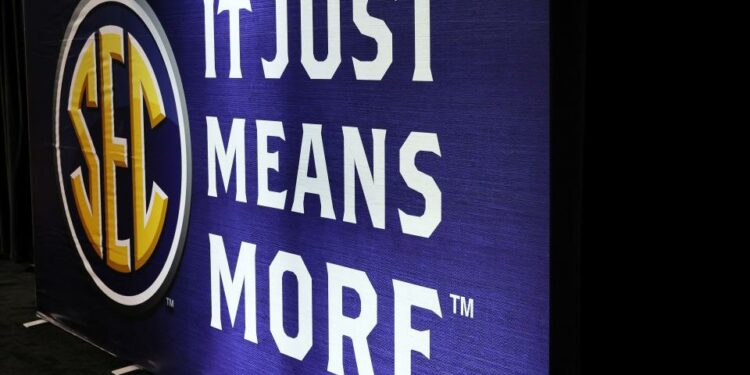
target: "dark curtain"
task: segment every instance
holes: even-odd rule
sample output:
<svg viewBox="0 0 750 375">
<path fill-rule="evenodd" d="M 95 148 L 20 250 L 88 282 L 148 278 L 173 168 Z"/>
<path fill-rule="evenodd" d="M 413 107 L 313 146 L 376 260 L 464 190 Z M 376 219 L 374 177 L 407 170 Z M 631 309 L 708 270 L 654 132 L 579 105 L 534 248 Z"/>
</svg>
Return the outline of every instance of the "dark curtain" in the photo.
<svg viewBox="0 0 750 375">
<path fill-rule="evenodd" d="M 589 25 L 589 6 L 587 0 L 550 1 L 551 81 L 551 125 L 550 129 L 551 143 L 551 186 L 550 321 L 550 374 L 581 374 L 581 256 L 585 219 L 583 190 L 587 179 L 584 173 L 584 153 L 590 137 L 585 130 L 589 107 L 586 94 L 589 83 L 587 76 Z"/>
<path fill-rule="evenodd" d="M 0 258 L 7 258 L 19 262 L 32 261 L 31 206 L 29 164 L 29 151 L 26 100 L 24 40 L 22 0 L 1 0 L 0 5 L 1 12 L 0 47 L 2 54 L 0 61 L 0 119 L 2 126 L 0 149 Z"/>
</svg>

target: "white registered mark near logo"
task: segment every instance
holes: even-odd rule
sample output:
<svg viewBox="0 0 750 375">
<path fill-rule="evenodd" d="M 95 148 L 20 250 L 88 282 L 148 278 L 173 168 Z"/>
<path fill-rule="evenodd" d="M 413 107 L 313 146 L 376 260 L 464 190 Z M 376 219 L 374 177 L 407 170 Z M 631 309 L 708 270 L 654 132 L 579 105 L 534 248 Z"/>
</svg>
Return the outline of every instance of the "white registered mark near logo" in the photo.
<svg viewBox="0 0 750 375">
<path fill-rule="evenodd" d="M 55 87 L 54 124 L 56 163 L 61 195 L 66 217 L 75 246 L 85 269 L 96 285 L 109 299 L 126 308 L 149 305 L 162 297 L 175 275 L 184 247 L 190 205 L 191 169 L 191 153 L 188 120 L 184 94 L 176 62 L 165 33 L 151 8 L 142 0 L 84 0 L 76 8 L 66 30 L 58 62 Z M 173 154 L 179 149 L 179 160 L 175 159 L 175 167 L 179 165 L 179 180 L 174 169 L 169 171 L 172 175 L 160 178 L 180 181 L 168 193 L 161 189 L 156 177 L 147 182 L 146 171 L 151 159 L 146 154 L 145 133 L 159 127 L 176 126 Z M 95 25 L 97 29 L 86 35 L 78 35 L 81 26 L 94 11 L 114 5 L 112 12 L 129 12 L 140 22 L 155 46 L 149 54 L 135 35 L 124 30 L 125 26 L 110 22 Z M 113 66 L 116 62 L 127 67 L 129 87 L 122 89 L 129 93 L 130 130 L 126 139 L 115 135 L 115 117 Z M 152 259 L 158 242 L 162 253 L 157 266 L 136 293 L 125 292 L 109 285 L 101 273 L 108 272 L 129 276 Z M 122 192 L 132 204 L 132 238 L 120 238 L 117 228 L 128 223 L 118 224 L 116 171 L 132 174 L 132 192 Z M 74 129 L 83 159 L 73 172 L 61 154 L 61 132 L 72 138 L 70 128 Z M 102 113 L 101 146 L 97 148 L 92 137 L 94 122 L 87 124 L 82 107 Z M 158 79 L 153 65 L 163 66 L 166 78 Z M 76 40 L 85 40 L 80 50 L 70 51 Z M 168 122 L 168 108 L 174 108 Z M 82 168 L 86 170 L 88 179 L 84 179 Z M 100 259 L 103 265 L 91 264 Z M 117 123 L 122 128 L 129 124 Z M 72 143 L 62 143 L 65 148 Z M 146 194 L 150 185 L 151 195 Z M 165 227 L 165 220 L 172 221 Z M 166 212 L 172 212 L 169 220 Z"/>
</svg>

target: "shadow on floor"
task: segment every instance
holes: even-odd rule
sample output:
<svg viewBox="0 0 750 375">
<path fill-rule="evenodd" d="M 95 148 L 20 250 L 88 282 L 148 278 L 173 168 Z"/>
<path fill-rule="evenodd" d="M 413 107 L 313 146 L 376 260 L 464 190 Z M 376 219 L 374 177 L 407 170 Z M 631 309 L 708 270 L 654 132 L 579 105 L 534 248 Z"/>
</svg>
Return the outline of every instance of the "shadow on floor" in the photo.
<svg viewBox="0 0 750 375">
<path fill-rule="evenodd" d="M 35 304 L 35 280 L 33 270 L 28 264 L 18 264 L 5 260 L 0 260 L 0 374 L 36 375 L 41 374 L 111 374 L 111 371 L 132 364 L 123 361 L 101 350 L 49 323 L 43 324 L 24 329 L 22 323 L 37 320 Z M 129 372 L 128 375 L 148 374 L 146 371 Z"/>
</svg>

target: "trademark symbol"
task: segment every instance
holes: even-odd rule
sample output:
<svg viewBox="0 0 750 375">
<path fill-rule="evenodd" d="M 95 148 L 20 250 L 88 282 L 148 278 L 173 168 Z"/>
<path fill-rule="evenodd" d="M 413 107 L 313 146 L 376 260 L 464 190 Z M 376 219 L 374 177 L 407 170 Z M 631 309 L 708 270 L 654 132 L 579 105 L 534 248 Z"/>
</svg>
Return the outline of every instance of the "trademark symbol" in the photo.
<svg viewBox="0 0 750 375">
<path fill-rule="evenodd" d="M 464 296 L 458 295 L 451 293 L 450 297 L 453 303 L 453 314 L 472 319 L 474 318 L 474 302 L 473 298 L 469 298 Z"/>
<path fill-rule="evenodd" d="M 171 309 L 174 309 L 175 306 L 174 301 L 172 298 L 168 297 L 166 297 L 166 306 Z"/>
</svg>

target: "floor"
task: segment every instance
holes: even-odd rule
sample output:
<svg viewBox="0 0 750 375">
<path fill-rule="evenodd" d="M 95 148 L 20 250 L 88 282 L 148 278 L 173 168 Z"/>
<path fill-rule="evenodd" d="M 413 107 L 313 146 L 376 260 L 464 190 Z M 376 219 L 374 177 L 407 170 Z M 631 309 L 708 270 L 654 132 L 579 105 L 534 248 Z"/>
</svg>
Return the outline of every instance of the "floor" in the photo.
<svg viewBox="0 0 750 375">
<path fill-rule="evenodd" d="M 39 319 L 35 314 L 35 280 L 33 270 L 28 264 L 18 264 L 5 260 L 0 260 L 0 374 L 20 374 L 25 375 L 48 374 L 110 374 L 114 370 L 130 365 L 49 323 L 43 324 L 28 328 L 23 328 L 23 323 Z M 148 374 L 145 371 L 128 372 L 128 375 Z"/>
</svg>

